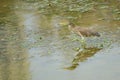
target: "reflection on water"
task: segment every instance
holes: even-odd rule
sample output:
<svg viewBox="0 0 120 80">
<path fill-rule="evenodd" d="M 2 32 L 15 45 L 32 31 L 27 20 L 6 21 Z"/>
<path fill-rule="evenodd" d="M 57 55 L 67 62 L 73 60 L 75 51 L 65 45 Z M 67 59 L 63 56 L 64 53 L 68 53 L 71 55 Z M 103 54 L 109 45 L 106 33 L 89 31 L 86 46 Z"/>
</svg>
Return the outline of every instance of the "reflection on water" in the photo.
<svg viewBox="0 0 120 80">
<path fill-rule="evenodd" d="M 83 62 L 83 61 L 87 60 L 87 58 L 91 57 L 95 54 L 100 50 L 103 48 L 89 47 L 91 48 L 86 48 L 77 53 L 77 54 L 74 58 L 72 62 L 72 65 L 70 67 L 64 68 L 70 70 L 74 70 L 79 64 L 79 62 Z"/>
<path fill-rule="evenodd" d="M 3 25 L 0 26 L 2 29 L 0 31 L 0 40 L 1 38 L 0 43 L 0 79 L 3 80 L 28 80 L 29 73 L 28 66 L 27 57 L 26 51 L 22 48 L 20 43 L 22 40 L 22 38 L 20 34 L 19 33 L 21 32 L 16 29 L 20 29 L 18 27 L 14 26 L 14 29 L 12 26 L 16 24 L 8 23 Z M 7 24 L 11 24 L 12 25 L 7 25 Z"/>
<path fill-rule="evenodd" d="M 1 2 L 0 9 L 1 7 L 0 16 L 0 80 L 29 80 L 29 67 L 28 69 L 29 64 L 27 60 L 28 59 L 28 55 L 26 54 L 26 50 L 22 48 L 21 44 L 22 40 L 22 37 L 20 33 L 21 33 L 20 29 L 17 25 L 17 19 L 15 15 L 11 10 L 10 8 L 10 4 L 13 4 L 13 1 L 12 0 L 10 1 L 5 1 L 5 0 Z"/>
<path fill-rule="evenodd" d="M 119 54 L 120 52 L 119 38 L 120 31 L 119 24 L 119 12 L 118 8 L 119 6 L 117 2 L 118 0 L 115 1 L 111 0 L 106 2 L 102 1 L 98 1 L 81 0 L 77 0 L 79 1 L 74 3 L 71 1 L 55 1 L 25 0 L 10 2 L 6 1 L 2 2 L 0 6 L 1 11 L 0 12 L 0 80 L 81 80 L 102 80 L 100 79 L 107 80 L 114 80 L 114 79 L 118 80 L 120 79 L 119 75 L 120 73 L 119 69 L 120 65 L 120 58 Z M 101 36 L 100 38 L 92 37 L 86 38 L 87 47 L 79 52 L 72 50 L 76 48 L 80 48 L 81 44 L 77 41 L 72 42 L 73 37 L 68 28 L 66 24 L 70 21 L 76 24 L 85 27 L 95 28 L 100 32 Z M 61 25 L 59 23 L 65 23 Z"/>
</svg>

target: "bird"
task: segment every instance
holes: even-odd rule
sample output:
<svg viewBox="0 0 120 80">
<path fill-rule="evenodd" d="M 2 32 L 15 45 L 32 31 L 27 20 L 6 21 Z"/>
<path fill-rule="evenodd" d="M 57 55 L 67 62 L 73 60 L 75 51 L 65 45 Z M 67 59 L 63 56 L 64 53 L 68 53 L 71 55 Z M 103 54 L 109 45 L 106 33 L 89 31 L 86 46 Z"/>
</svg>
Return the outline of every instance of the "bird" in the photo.
<svg viewBox="0 0 120 80">
<path fill-rule="evenodd" d="M 79 26 L 76 25 L 72 23 L 70 23 L 69 22 L 68 27 L 71 32 L 76 34 L 81 37 L 81 40 L 78 41 L 82 42 L 82 47 L 85 48 L 86 46 L 86 41 L 84 37 L 89 37 L 93 36 L 100 37 L 101 36 L 100 33 L 92 29 Z M 77 40 L 78 40 L 78 39 L 77 38 Z"/>
<path fill-rule="evenodd" d="M 88 37 L 95 36 L 100 37 L 100 33 L 89 28 L 87 28 L 74 25 L 76 24 L 70 23 L 68 25 L 69 30 L 74 33 L 75 33 L 81 37 L 83 40 L 84 37 Z"/>
</svg>

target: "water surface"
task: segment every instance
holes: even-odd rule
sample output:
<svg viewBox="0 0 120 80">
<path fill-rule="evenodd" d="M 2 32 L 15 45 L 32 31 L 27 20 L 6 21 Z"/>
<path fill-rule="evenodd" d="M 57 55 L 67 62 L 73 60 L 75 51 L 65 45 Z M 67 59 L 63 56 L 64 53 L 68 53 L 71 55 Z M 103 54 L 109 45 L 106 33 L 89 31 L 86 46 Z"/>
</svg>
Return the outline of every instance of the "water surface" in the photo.
<svg viewBox="0 0 120 80">
<path fill-rule="evenodd" d="M 114 1 L 110 0 L 105 2 L 104 0 L 99 1 L 82 0 L 74 1 L 62 1 L 58 0 L 53 1 L 25 0 L 18 1 L 18 0 L 14 1 L 10 1 L 2 0 L 0 7 L 1 11 L 0 12 L 0 80 L 57 80 L 81 80 L 79 79 L 86 80 L 119 80 L 120 71 L 119 66 L 120 68 L 120 35 L 119 37 L 120 31 L 120 14 L 119 16 L 120 11 L 119 0 Z M 87 48 L 83 49 L 80 42 L 78 40 L 72 41 L 76 38 L 81 40 L 81 38 L 70 32 L 66 24 L 70 21 L 74 23 L 79 26 L 91 28 L 101 33 L 101 37 L 93 37 L 85 38 L 86 40 Z M 81 51 L 77 52 L 79 48 Z"/>
</svg>

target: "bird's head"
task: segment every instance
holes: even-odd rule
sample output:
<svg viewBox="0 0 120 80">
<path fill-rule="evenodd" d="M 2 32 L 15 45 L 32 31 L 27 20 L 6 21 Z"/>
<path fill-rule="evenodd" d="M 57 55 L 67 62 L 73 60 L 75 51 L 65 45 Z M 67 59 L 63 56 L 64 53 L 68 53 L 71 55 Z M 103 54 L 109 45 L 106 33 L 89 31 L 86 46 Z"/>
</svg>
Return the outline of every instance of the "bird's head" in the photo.
<svg viewBox="0 0 120 80">
<path fill-rule="evenodd" d="M 69 28 L 74 28 L 75 26 L 75 24 L 70 22 L 68 25 Z"/>
</svg>

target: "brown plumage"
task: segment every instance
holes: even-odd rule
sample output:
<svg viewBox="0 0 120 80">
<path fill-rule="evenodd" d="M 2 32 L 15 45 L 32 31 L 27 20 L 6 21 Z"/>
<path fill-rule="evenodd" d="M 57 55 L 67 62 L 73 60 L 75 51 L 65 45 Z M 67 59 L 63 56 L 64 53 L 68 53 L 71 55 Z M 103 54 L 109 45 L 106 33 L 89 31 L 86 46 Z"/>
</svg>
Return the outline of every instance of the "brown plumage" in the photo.
<svg viewBox="0 0 120 80">
<path fill-rule="evenodd" d="M 77 26 L 73 25 L 75 24 L 70 23 L 68 26 L 71 31 L 77 34 L 82 37 L 86 36 L 85 37 L 95 36 L 100 37 L 100 34 L 99 33 L 88 28 Z"/>
</svg>

